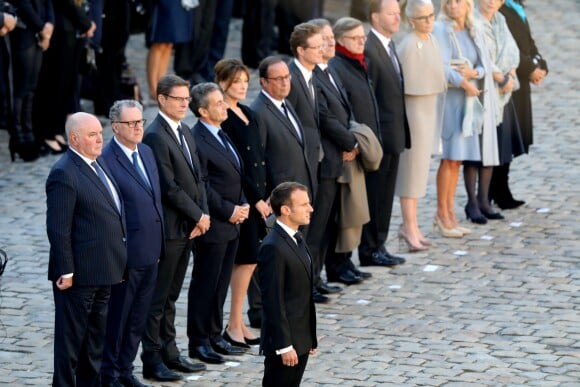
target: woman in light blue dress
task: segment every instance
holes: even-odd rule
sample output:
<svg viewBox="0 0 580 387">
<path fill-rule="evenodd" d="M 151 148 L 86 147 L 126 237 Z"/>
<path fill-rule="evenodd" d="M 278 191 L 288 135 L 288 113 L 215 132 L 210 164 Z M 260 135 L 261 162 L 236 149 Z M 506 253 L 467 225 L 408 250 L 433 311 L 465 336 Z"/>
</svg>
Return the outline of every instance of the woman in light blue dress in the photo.
<svg viewBox="0 0 580 387">
<path fill-rule="evenodd" d="M 461 165 L 464 160 L 481 161 L 480 142 L 479 134 L 483 123 L 479 126 L 482 111 L 478 109 L 479 97 L 482 91 L 485 72 L 480 51 L 474 39 L 476 33 L 473 21 L 473 0 L 442 0 L 440 13 L 434 27 L 433 33 L 440 45 L 448 86 L 445 96 L 441 139 L 442 143 L 442 157 L 437 176 L 437 213 L 434 220 L 434 226 L 438 228 L 443 236 L 457 238 L 470 233 L 469 229 L 460 226 L 455 211 L 455 194 Z"/>
</svg>

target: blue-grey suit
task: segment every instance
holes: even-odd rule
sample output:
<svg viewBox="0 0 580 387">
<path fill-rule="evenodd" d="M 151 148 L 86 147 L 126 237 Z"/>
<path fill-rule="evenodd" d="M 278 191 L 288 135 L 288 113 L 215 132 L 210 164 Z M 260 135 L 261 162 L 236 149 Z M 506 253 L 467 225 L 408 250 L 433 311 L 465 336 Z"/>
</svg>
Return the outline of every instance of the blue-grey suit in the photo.
<svg viewBox="0 0 580 387">
<path fill-rule="evenodd" d="M 53 385 L 93 385 L 98 379 L 106 324 L 107 308 L 111 285 L 121 283 L 127 262 L 126 243 L 126 233 L 121 206 L 119 210 L 112 196 L 92 168 L 72 150 L 68 150 L 55 164 L 51 170 L 46 182 L 47 206 L 47 232 L 50 244 L 50 251 L 48 277 L 53 283 L 55 306 L 54 365 Z M 73 272 L 73 286 L 61 292 L 54 283 L 63 275 Z M 120 191 L 104 161 L 98 160 L 101 167 L 112 182 L 115 189 Z"/>
<path fill-rule="evenodd" d="M 130 377 L 141 337 L 144 330 L 157 276 L 158 262 L 162 255 L 163 245 L 163 218 L 158 170 L 152 150 L 146 144 L 138 144 L 137 150 L 144 167 L 149 184 L 139 175 L 132 162 L 113 138 L 103 151 L 103 157 L 119 186 L 125 209 L 125 216 L 127 227 L 127 248 L 128 256 L 126 281 L 113 286 L 109 307 L 105 348 L 101 370 L 102 382 L 109 383 L 120 376 Z"/>
</svg>

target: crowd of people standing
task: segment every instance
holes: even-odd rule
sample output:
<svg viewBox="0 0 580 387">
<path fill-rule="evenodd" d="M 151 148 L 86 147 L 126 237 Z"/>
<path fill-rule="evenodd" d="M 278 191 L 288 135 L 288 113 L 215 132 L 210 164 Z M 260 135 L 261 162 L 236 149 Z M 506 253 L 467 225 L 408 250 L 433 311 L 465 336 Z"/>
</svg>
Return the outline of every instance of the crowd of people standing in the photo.
<svg viewBox="0 0 580 387">
<path fill-rule="evenodd" d="M 147 127 L 140 102 L 128 98 L 106 104 L 115 136 L 103 150 L 101 123 L 63 96 L 50 114 L 60 114 L 44 143 L 54 153 L 64 153 L 47 178 L 47 229 L 51 246 L 49 273 L 55 297 L 55 385 L 143 386 L 133 373 L 133 363 L 141 342 L 144 378 L 159 381 L 182 380 L 182 373 L 204 371 L 205 363 L 222 364 L 227 356 L 240 356 L 257 343 L 266 357 L 263 386 L 299 385 L 309 356 L 317 351 L 315 303 L 331 302 L 330 294 L 345 291 L 339 284 L 354 285 L 372 276 L 353 263 L 351 254 L 357 249 L 360 266 L 394 267 L 405 263 L 405 259 L 386 250 L 394 198 L 399 197 L 403 221 L 396 235 L 407 252 L 429 251 L 433 244 L 418 227 L 418 200 L 425 196 L 432 155 L 441 154 L 437 178 L 437 207 L 432 223 L 443 237 L 460 238 L 472 231 L 459 223 L 455 210 L 455 197 L 461 166 L 468 200 L 465 207 L 466 218 L 477 225 L 505 218 L 493 210 L 492 201 L 503 210 L 523 205 L 511 195 L 508 182 L 510 162 L 533 144 L 529 84 L 539 85 L 547 74 L 547 65 L 535 46 L 521 1 L 504 0 L 442 0 L 438 16 L 430 0 L 369 0 L 367 16 L 370 32 L 361 20 L 346 16 L 333 23 L 319 17 L 291 24 L 285 56 L 262 55 L 251 67 L 257 67 L 261 90 L 250 106 L 244 104 L 252 71 L 241 59 L 221 59 L 224 50 L 205 54 L 216 58 L 210 71 L 193 68 L 192 39 L 170 39 L 151 22 L 147 35 L 149 95 L 160 111 Z M 182 356 L 176 341 L 176 305 L 192 253 L 194 258 L 187 313 L 188 355 L 203 363 L 195 363 Z M 44 36 L 57 35 L 57 8 L 39 0 L 35 4 L 45 23 L 37 23 L 34 50 L 42 56 Z M 10 115 L 11 135 L 34 132 L 34 119 L 34 99 L 41 97 L 43 80 L 28 88 L 30 116 L 20 113 L 20 129 Z M 72 1 L 85 18 L 75 19 L 75 44 L 97 36 L 98 28 L 80 2 Z M 242 310 L 246 294 L 251 302 L 250 326 L 261 327 L 260 337 L 244 324 Z M 152 4 L 154 17 L 171 18 L 164 0 Z M 176 48 L 175 75 L 165 75 L 173 44 L 186 44 Z M 0 15 L 0 34 L 13 34 L 10 16 Z M 224 327 L 224 305 L 229 287 L 231 291 L 229 323 Z M 196 21 L 194 9 L 184 2 L 177 11 Z M 189 108 L 199 120 L 192 129 L 183 122 Z M 11 137 L 10 147 L 25 160 L 23 146 Z M 50 59 L 46 54 L 35 69 L 40 78 Z M 78 98 L 79 88 L 77 75 L 69 92 Z M 16 107 L 16 88 L 8 101 Z M 67 55 L 83 50 L 66 46 Z M 200 0 L 199 13 L 209 4 Z"/>
</svg>

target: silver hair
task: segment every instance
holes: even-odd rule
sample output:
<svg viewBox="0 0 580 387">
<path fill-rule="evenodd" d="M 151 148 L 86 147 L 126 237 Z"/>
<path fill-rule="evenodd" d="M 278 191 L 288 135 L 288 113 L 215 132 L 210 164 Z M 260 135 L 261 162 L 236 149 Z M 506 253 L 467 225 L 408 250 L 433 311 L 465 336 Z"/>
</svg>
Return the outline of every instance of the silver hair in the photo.
<svg viewBox="0 0 580 387">
<path fill-rule="evenodd" d="M 341 38 L 345 33 L 361 26 L 363 26 L 363 22 L 357 19 L 350 17 L 342 17 L 336 21 L 333 27 L 333 32 L 335 36 L 335 39 Z"/>
<path fill-rule="evenodd" d="M 405 6 L 404 11 L 406 18 L 410 18 L 414 17 L 416 9 L 423 6 L 429 5 L 433 6 L 433 4 L 431 0 L 407 0 Z"/>
<path fill-rule="evenodd" d="M 124 100 L 119 100 L 115 101 L 110 109 L 109 114 L 109 118 L 111 122 L 118 121 L 120 120 L 121 115 L 123 108 L 127 107 L 128 108 L 137 108 L 141 112 L 143 112 L 143 106 L 139 102 L 135 100 L 126 99 Z"/>
<path fill-rule="evenodd" d="M 209 107 L 208 94 L 216 90 L 222 92 L 220 87 L 216 83 L 210 82 L 206 82 L 193 86 L 190 91 L 191 99 L 189 106 L 192 111 L 196 117 L 200 117 L 199 108 L 205 108 Z"/>
</svg>

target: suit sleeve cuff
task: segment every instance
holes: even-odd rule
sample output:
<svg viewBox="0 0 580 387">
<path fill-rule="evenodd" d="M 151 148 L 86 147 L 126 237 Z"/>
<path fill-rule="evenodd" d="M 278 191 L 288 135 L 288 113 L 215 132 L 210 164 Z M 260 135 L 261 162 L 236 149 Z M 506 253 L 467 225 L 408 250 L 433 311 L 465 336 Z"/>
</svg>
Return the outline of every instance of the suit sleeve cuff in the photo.
<svg viewBox="0 0 580 387">
<path fill-rule="evenodd" d="M 291 345 L 289 346 L 275 351 L 277 355 L 281 355 L 290 351 L 293 350 L 293 346 Z"/>
<path fill-rule="evenodd" d="M 64 274 L 60 277 L 65 278 L 72 278 L 74 274 L 75 273 L 66 273 L 68 274 Z"/>
</svg>

